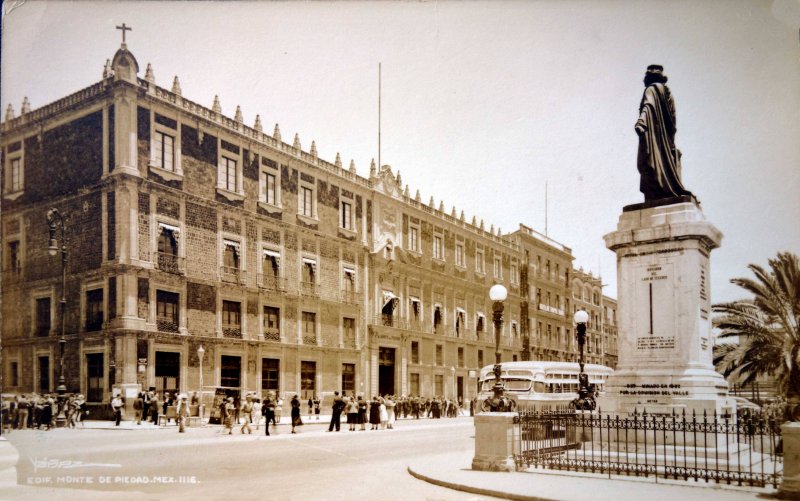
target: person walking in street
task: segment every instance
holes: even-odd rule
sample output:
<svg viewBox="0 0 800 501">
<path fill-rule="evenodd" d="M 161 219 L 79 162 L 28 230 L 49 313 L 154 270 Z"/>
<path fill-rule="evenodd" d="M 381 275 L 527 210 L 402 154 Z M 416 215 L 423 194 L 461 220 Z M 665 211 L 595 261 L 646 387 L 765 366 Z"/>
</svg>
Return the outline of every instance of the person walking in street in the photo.
<svg viewBox="0 0 800 501">
<path fill-rule="evenodd" d="M 275 406 L 276 404 L 270 391 L 267 395 L 262 405 L 262 414 L 265 420 L 265 435 L 267 436 L 271 435 L 269 429 L 271 424 L 275 426 Z"/>
<path fill-rule="evenodd" d="M 115 422 L 115 426 L 120 426 L 120 424 L 122 413 L 122 409 L 123 403 L 121 398 L 119 394 L 116 394 L 111 401 L 111 405 L 114 415 Z"/>
<path fill-rule="evenodd" d="M 188 396 L 183 393 L 179 395 L 178 400 L 176 406 L 176 420 L 179 427 L 179 432 L 184 434 L 186 420 L 189 415 L 189 407 Z"/>
<path fill-rule="evenodd" d="M 247 395 L 245 401 L 242 405 L 240 413 L 240 417 L 243 419 L 244 423 L 241 428 L 241 433 L 244 434 L 246 429 L 248 434 L 252 434 L 252 430 L 250 426 L 250 422 L 252 421 L 253 406 L 252 397 L 249 395 Z"/>
<path fill-rule="evenodd" d="M 301 405 L 297 395 L 294 395 L 292 398 L 290 403 L 291 407 L 291 427 L 292 425 L 291 433 L 296 433 L 295 428 L 303 425 L 301 418 L 301 413 L 300 409 Z"/>
<path fill-rule="evenodd" d="M 338 391 L 334 391 L 334 397 L 332 405 L 332 411 L 331 420 L 329 426 L 328 432 L 332 432 L 335 428 L 336 432 L 340 431 L 340 420 L 342 411 L 344 406 L 344 402 L 340 396 Z"/>
</svg>

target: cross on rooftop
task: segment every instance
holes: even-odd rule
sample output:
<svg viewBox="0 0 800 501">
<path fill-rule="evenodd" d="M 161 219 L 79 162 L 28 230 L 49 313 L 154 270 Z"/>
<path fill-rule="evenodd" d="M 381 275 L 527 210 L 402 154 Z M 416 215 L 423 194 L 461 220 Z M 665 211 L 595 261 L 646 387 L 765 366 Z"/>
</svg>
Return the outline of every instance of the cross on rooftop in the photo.
<svg viewBox="0 0 800 501">
<path fill-rule="evenodd" d="M 120 26 L 116 26 L 116 29 L 121 30 L 122 30 L 122 42 L 124 45 L 125 41 L 125 32 L 128 31 L 132 31 L 132 28 L 125 25 L 127 24 L 124 23 Z"/>
</svg>

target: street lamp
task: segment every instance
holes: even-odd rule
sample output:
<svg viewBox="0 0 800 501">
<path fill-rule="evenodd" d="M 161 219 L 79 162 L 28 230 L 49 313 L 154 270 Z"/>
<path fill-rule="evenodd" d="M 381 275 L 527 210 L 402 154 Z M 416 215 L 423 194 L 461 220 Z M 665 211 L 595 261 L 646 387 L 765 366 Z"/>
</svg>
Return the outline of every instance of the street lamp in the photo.
<svg viewBox="0 0 800 501">
<path fill-rule="evenodd" d="M 66 389 L 64 373 L 64 353 L 66 341 L 65 337 L 66 275 L 67 258 L 66 243 L 66 231 L 64 219 L 57 209 L 53 208 L 48 211 L 46 218 L 49 229 L 49 241 L 48 252 L 50 256 L 56 256 L 60 250 L 61 254 L 62 282 L 60 304 L 60 336 L 59 340 L 60 352 L 58 385 L 56 389 L 58 402 L 58 413 L 56 417 L 56 427 L 64 427 L 66 423 L 65 406 L 65 397 Z M 56 237 L 56 230 L 60 230 L 61 244 L 60 249 Z"/>
<path fill-rule="evenodd" d="M 197 349 L 197 351 L 199 362 L 199 380 L 200 400 L 199 405 L 202 410 L 203 398 L 203 362 L 205 350 L 201 344 Z"/>
<path fill-rule="evenodd" d="M 493 397 L 487 398 L 483 403 L 482 407 L 484 411 L 488 410 L 492 412 L 507 412 L 513 410 L 516 402 L 504 396 L 504 386 L 501 379 L 502 366 L 501 365 L 501 352 L 500 345 L 503 320 L 504 302 L 507 297 L 507 289 L 501 284 L 495 284 L 490 289 L 489 296 L 493 303 L 493 320 L 495 331 L 495 364 L 493 370 L 495 377 L 495 384 L 493 388 Z"/>
<path fill-rule="evenodd" d="M 584 371 L 584 347 L 586 335 L 586 325 L 589 319 L 588 313 L 583 310 L 578 310 L 573 317 L 576 324 L 576 333 L 579 350 L 579 359 L 578 398 L 572 401 L 573 407 L 577 410 L 594 410 L 596 405 L 594 394 L 594 388 L 589 383 L 588 376 Z"/>
</svg>

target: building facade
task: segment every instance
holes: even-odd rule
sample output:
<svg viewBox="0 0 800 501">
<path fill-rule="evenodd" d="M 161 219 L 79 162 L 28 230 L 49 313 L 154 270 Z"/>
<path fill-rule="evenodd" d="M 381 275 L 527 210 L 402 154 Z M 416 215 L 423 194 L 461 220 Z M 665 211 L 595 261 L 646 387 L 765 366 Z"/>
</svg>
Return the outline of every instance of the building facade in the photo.
<svg viewBox="0 0 800 501">
<path fill-rule="evenodd" d="M 407 394 L 469 399 L 476 394 L 478 369 L 495 361 L 495 340 L 488 289 L 499 282 L 509 289 L 500 339 L 501 359 L 574 359 L 570 290 L 575 280 L 570 249 L 524 226 L 507 236 L 460 216 L 414 198 L 389 166 L 371 166 L 368 179 L 350 168 L 318 158 L 314 142 L 306 153 L 296 135 L 292 145 L 283 142 L 277 124 L 272 135 L 264 133 L 258 116 L 253 127 L 245 126 L 238 108 L 233 119 L 222 114 L 217 98 L 210 109 L 183 98 L 177 76 L 170 90 L 157 86 L 149 65 L 141 79 L 138 64 L 123 42 L 98 83 L 33 111 L 26 102 L 17 118 L 10 106 L 2 126 L 3 350 L 3 391 L 54 391 L 60 371 L 61 322 L 64 318 L 63 369 L 68 391 L 82 392 L 90 402 L 107 402 L 113 390 L 199 391 L 208 398 L 218 388 L 234 391 L 330 398 L 335 390 L 366 395 Z M 59 256 L 52 257 L 46 214 L 54 207 L 64 218 L 66 261 L 63 318 L 60 311 L 62 272 Z"/>
</svg>

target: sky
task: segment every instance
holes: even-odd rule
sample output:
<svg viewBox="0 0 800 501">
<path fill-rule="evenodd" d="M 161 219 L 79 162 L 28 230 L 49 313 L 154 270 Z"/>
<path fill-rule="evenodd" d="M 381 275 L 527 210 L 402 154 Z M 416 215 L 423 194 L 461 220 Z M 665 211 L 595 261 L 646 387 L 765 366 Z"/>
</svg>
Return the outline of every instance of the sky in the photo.
<svg viewBox="0 0 800 501">
<path fill-rule="evenodd" d="M 370 160 L 378 156 L 378 67 L 381 63 L 381 162 L 400 172 L 412 196 L 419 190 L 423 201 L 440 203 L 509 233 L 523 223 L 571 248 L 575 266 L 602 276 L 606 294 L 616 298 L 616 257 L 604 246 L 603 235 L 614 231 L 623 206 L 643 201 L 636 166 L 637 139 L 634 129 L 647 65 L 663 64 L 677 107 L 677 146 L 682 150 L 683 184 L 700 199 L 706 218 L 725 234 L 720 248 L 711 254 L 711 300 L 719 303 L 747 296 L 728 280 L 748 274 L 748 263 L 764 264 L 781 250 L 800 253 L 800 1 L 680 1 L 310 2 L 54 2 L 31 1 L 3 2 L 1 115 L 11 103 L 17 115 L 25 95 L 35 109 L 100 80 L 104 64 L 121 44 L 120 24 L 131 26 L 126 43 L 140 64 L 140 78 L 150 62 L 159 86 L 170 88 L 177 74 L 184 97 L 210 108 L 217 94 L 224 114 L 232 118 L 238 104 L 249 126 L 258 114 L 268 134 L 278 122 L 284 141 L 291 143 L 296 132 L 306 152 L 314 139 L 321 158 L 333 162 L 338 151 L 346 167 L 353 158 L 359 175 L 368 177 Z"/>
</svg>

